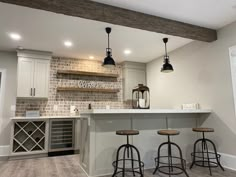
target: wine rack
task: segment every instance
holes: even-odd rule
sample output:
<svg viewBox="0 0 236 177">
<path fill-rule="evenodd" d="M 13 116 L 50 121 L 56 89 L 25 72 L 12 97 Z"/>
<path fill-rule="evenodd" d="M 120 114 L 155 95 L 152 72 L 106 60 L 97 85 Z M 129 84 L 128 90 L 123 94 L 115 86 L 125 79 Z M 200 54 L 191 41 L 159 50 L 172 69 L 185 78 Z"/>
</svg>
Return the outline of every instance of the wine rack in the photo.
<svg viewBox="0 0 236 177">
<path fill-rule="evenodd" d="M 19 121 L 15 122 L 14 121 L 13 132 L 12 153 L 14 154 L 21 153 L 19 154 L 26 153 L 37 153 L 44 152 L 46 151 L 45 142 L 46 122 L 44 121 Z"/>
<path fill-rule="evenodd" d="M 74 120 L 72 119 L 56 119 L 58 120 L 53 119 L 55 120 L 50 120 L 50 131 L 49 152 L 62 151 L 69 150 L 73 150 L 74 148 Z"/>
</svg>

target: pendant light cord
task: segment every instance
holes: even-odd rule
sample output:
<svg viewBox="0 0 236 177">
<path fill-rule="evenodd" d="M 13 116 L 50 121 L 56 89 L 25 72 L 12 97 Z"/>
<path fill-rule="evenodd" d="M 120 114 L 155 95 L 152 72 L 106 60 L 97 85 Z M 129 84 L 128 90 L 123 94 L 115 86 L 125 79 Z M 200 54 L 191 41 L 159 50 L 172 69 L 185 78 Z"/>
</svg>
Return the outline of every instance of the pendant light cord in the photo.
<svg viewBox="0 0 236 177">
<path fill-rule="evenodd" d="M 165 42 L 165 54 L 167 58 L 167 46 Z"/>
<path fill-rule="evenodd" d="M 108 49 L 110 49 L 110 46 L 109 43 L 110 45 L 109 40 L 109 32 L 108 34 Z"/>
</svg>

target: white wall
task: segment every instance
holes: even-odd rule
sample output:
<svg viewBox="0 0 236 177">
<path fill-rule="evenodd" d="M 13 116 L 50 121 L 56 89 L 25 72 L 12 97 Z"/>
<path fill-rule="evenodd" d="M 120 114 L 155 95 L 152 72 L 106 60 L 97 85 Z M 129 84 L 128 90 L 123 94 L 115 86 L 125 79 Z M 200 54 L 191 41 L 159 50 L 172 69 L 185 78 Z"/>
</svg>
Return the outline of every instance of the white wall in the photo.
<svg viewBox="0 0 236 177">
<path fill-rule="evenodd" d="M 234 46 L 229 49 L 230 61 L 231 68 L 232 84 L 233 88 L 234 102 L 235 112 L 236 110 L 236 46 Z"/>
<path fill-rule="evenodd" d="M 15 105 L 16 99 L 16 85 L 17 61 L 17 57 L 15 52 L 1 52 L 0 50 L 0 68 L 1 70 L 5 70 L 5 92 L 3 95 L 3 106 L 3 113 L 1 117 L 0 116 L 1 121 L 0 130 L 0 156 L 3 155 L 8 147 L 10 143 L 10 116 L 14 116 L 14 112 L 11 111 L 11 105 Z M 4 85 L 1 85 L 1 87 L 4 87 Z"/>
<path fill-rule="evenodd" d="M 215 128 L 216 132 L 211 137 L 216 143 L 220 152 L 236 155 L 236 119 L 234 111 L 234 106 L 232 85 L 229 54 L 229 47 L 236 45 L 236 23 L 229 25 L 218 31 L 218 40 L 211 43 L 207 43 L 195 41 L 185 46 L 170 53 L 170 59 L 175 71 L 171 73 L 161 73 L 160 70 L 162 65 L 163 59 L 161 58 L 154 60 L 147 65 L 147 84 L 150 88 L 151 92 L 151 108 L 180 108 L 180 105 L 184 103 L 200 103 L 201 108 L 212 108 L 213 114 L 207 119 L 201 121 L 202 126 L 211 127 Z"/>
</svg>

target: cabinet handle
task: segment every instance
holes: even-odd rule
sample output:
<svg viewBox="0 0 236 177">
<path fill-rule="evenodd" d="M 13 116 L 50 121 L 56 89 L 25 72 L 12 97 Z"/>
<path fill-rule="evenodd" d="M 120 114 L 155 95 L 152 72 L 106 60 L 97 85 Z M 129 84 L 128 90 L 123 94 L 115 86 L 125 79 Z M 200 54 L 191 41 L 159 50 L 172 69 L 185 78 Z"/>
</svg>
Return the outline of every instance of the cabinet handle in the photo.
<svg viewBox="0 0 236 177">
<path fill-rule="evenodd" d="M 35 97 L 36 90 L 34 87 L 34 95 Z"/>
<path fill-rule="evenodd" d="M 30 92 L 30 96 L 34 96 L 32 94 L 33 90 L 31 87 Z"/>
</svg>

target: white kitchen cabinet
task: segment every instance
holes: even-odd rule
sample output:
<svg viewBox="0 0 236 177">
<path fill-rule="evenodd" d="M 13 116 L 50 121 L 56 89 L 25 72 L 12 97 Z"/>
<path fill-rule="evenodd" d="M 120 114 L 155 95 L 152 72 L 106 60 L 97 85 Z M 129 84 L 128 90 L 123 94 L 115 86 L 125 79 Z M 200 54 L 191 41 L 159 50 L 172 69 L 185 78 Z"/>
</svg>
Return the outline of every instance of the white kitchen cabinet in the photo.
<svg viewBox="0 0 236 177">
<path fill-rule="evenodd" d="M 17 97 L 24 98 L 46 98 L 48 97 L 49 77 L 49 72 L 51 53 L 49 52 L 28 51 L 23 50 L 25 51 L 18 51 L 18 78 L 17 93 Z"/>
<path fill-rule="evenodd" d="M 33 76 L 34 66 L 34 60 L 26 58 L 18 58 L 18 79 L 17 92 L 17 96 L 24 97 L 28 97 L 32 95 L 33 89 L 33 80 L 34 74 Z"/>
<path fill-rule="evenodd" d="M 48 97 L 49 78 L 49 67 L 50 63 L 49 60 L 35 60 L 34 78 L 34 96 L 39 98 L 42 97 Z"/>
<path fill-rule="evenodd" d="M 136 86 L 137 88 L 138 84 L 142 84 L 146 85 L 146 64 L 142 63 L 132 62 L 124 62 L 123 65 L 123 94 L 124 100 L 132 100 L 132 91 Z"/>
</svg>

